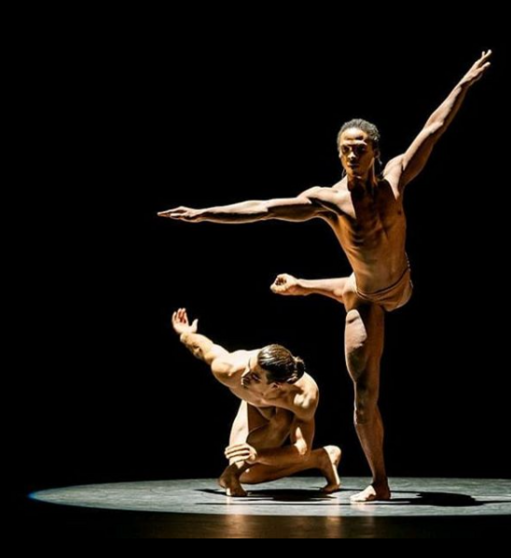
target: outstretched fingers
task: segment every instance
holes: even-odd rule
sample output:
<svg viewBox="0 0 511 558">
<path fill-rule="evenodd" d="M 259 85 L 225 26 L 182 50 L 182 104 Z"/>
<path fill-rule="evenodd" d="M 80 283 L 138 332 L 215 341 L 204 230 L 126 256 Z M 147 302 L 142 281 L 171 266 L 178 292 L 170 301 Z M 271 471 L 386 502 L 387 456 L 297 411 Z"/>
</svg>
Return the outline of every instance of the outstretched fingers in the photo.
<svg viewBox="0 0 511 558">
<path fill-rule="evenodd" d="M 182 216 L 186 214 L 187 210 L 186 208 L 180 207 L 179 208 L 175 208 L 160 212 L 156 213 L 160 217 L 172 219 L 180 219 Z"/>
<path fill-rule="evenodd" d="M 490 58 L 492 55 L 492 50 L 483 51 L 480 58 L 475 62 L 466 75 L 463 81 L 469 85 L 471 85 L 479 81 L 483 76 L 486 71 L 491 65 Z"/>
<path fill-rule="evenodd" d="M 180 309 L 173 313 L 172 319 L 173 323 L 177 323 L 184 324 L 188 323 L 188 319 L 187 310 L 185 309 Z"/>
<path fill-rule="evenodd" d="M 194 209 L 186 207 L 180 207 L 157 213 L 157 216 L 177 220 L 193 223 L 200 222 L 201 220 L 201 211 Z"/>
<path fill-rule="evenodd" d="M 175 209 L 166 210 L 166 211 L 159 212 L 156 214 L 160 217 L 167 218 L 172 218 L 176 211 Z"/>
<path fill-rule="evenodd" d="M 490 61 L 489 63 L 489 59 L 490 59 L 492 55 L 492 50 L 487 50 L 489 51 L 483 51 L 481 58 L 477 61 L 475 65 L 475 69 L 480 70 L 478 71 L 482 72 L 492 65 Z"/>
<path fill-rule="evenodd" d="M 492 51 L 491 49 L 487 51 L 483 51 L 482 54 L 480 61 L 480 63 L 485 63 L 492 55 Z"/>
</svg>

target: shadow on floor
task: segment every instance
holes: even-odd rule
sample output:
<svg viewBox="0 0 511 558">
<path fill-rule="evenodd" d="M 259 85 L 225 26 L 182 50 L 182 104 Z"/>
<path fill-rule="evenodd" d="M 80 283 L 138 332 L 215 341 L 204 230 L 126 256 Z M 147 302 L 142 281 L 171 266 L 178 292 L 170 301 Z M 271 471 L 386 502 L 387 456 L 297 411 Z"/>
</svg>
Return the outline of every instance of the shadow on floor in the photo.
<svg viewBox="0 0 511 558">
<path fill-rule="evenodd" d="M 479 502 L 469 495 L 446 493 L 440 493 L 432 492 L 430 493 L 420 492 L 415 498 L 405 497 L 400 498 L 395 496 L 390 504 L 410 505 L 417 506 L 450 507 L 474 507 L 483 506 L 491 502 Z"/>
<path fill-rule="evenodd" d="M 263 490 L 249 490 L 249 497 L 236 500 L 242 502 L 247 502 L 251 501 L 260 503 L 267 501 L 271 502 L 288 503 L 325 502 L 330 500 L 331 496 L 323 494 L 320 490 L 298 489 L 285 489 Z M 221 496 L 225 499 L 225 492 L 221 490 L 204 489 L 197 492 Z"/>
<path fill-rule="evenodd" d="M 397 505 L 458 508 L 483 507 L 487 505 L 504 504 L 509 504 L 509 501 L 491 501 L 479 502 L 471 496 L 462 494 L 431 492 L 422 492 L 418 493 L 395 491 L 393 500 L 389 502 L 376 502 L 369 505 L 388 506 L 393 506 Z M 235 500 L 240 503 L 269 503 L 314 505 L 322 502 L 335 501 L 336 505 L 352 505 L 348 502 L 340 503 L 336 498 L 322 493 L 318 490 L 298 489 L 266 489 L 264 490 L 249 490 L 249 497 Z M 225 498 L 225 494 L 222 490 L 206 489 L 197 491 Z M 356 489 L 344 489 L 340 492 L 357 493 Z M 208 505 L 225 505 L 225 501 L 217 504 L 208 501 Z"/>
</svg>

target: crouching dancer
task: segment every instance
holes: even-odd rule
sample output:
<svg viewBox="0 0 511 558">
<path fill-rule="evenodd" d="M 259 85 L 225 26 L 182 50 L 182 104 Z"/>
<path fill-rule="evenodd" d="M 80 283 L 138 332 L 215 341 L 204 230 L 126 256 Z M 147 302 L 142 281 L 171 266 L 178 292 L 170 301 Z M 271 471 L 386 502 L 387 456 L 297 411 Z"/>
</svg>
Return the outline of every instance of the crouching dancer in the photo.
<svg viewBox="0 0 511 558">
<path fill-rule="evenodd" d="M 229 496 L 242 497 L 247 495 L 241 484 L 253 485 L 281 479 L 306 470 L 319 469 L 328 482 L 323 491 L 329 494 L 340 490 L 340 481 L 337 470 L 341 457 L 341 450 L 333 445 L 316 450 L 312 449 L 315 432 L 315 416 L 319 401 L 319 389 L 313 378 L 306 373 L 304 362 L 282 346 L 273 345 L 257 350 L 229 352 L 198 333 L 198 320 L 190 324 L 186 310 L 182 309 L 173 314 L 173 326 L 181 341 L 195 357 L 210 365 L 214 377 L 242 401 L 239 411 L 232 428 L 230 444 L 225 453 L 230 463 L 218 481 Z"/>
</svg>

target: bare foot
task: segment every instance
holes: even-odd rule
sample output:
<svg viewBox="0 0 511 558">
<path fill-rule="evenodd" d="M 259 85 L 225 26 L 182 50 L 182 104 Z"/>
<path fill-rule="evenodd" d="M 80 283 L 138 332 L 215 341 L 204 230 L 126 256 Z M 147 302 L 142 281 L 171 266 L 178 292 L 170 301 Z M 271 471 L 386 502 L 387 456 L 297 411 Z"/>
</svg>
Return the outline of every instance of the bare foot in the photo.
<svg viewBox="0 0 511 558">
<path fill-rule="evenodd" d="M 372 485 L 362 492 L 351 497 L 351 503 L 367 503 L 379 501 L 387 501 L 391 500 L 391 492 L 387 484 L 380 487 L 376 487 Z"/>
<path fill-rule="evenodd" d="M 247 493 L 242 487 L 238 477 L 235 473 L 239 470 L 230 466 L 224 472 L 220 478 L 218 482 L 221 487 L 226 490 L 226 495 L 230 497 L 247 497 Z"/>
<path fill-rule="evenodd" d="M 341 482 L 338 473 L 338 467 L 340 463 L 342 455 L 342 452 L 340 448 L 335 446 L 328 446 L 322 449 L 323 454 L 321 457 L 321 470 L 329 483 L 321 491 L 326 494 L 332 494 L 339 491 L 341 488 Z"/>
<path fill-rule="evenodd" d="M 272 292 L 279 295 L 286 296 L 299 296 L 303 294 L 302 290 L 298 284 L 298 280 L 294 277 L 287 274 L 283 274 L 279 275 L 274 283 L 271 287 Z"/>
</svg>

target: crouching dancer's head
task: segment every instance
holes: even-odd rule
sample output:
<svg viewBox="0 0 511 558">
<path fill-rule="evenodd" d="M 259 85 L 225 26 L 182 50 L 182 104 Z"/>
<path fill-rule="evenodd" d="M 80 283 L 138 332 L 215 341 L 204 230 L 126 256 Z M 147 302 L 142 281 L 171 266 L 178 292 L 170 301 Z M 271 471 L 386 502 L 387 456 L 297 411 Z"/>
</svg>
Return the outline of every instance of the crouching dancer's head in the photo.
<svg viewBox="0 0 511 558">
<path fill-rule="evenodd" d="M 279 345 L 270 345 L 261 350 L 259 354 L 250 359 L 246 370 L 242 376 L 242 383 L 243 387 L 264 396 L 269 393 L 276 390 L 283 390 L 297 383 L 304 375 L 306 370 L 304 361 L 300 358 L 295 356 L 287 349 Z"/>
</svg>

